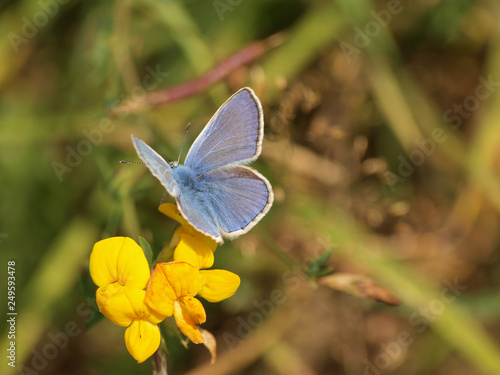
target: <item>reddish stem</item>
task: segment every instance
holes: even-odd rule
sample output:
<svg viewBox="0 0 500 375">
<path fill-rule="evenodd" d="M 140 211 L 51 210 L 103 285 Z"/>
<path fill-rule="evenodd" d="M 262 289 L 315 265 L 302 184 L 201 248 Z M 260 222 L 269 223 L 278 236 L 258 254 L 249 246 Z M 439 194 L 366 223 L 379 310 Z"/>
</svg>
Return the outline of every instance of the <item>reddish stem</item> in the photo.
<svg viewBox="0 0 500 375">
<path fill-rule="evenodd" d="M 270 49 L 282 43 L 283 39 L 282 34 L 276 34 L 264 40 L 255 42 L 226 59 L 219 64 L 212 70 L 203 76 L 192 81 L 185 83 L 163 90 L 152 92 L 146 96 L 145 100 L 140 102 L 129 100 L 121 103 L 111 109 L 111 115 L 135 112 L 146 107 L 156 107 L 188 97 L 202 91 L 212 84 L 221 80 L 240 67 L 258 59 Z"/>
</svg>

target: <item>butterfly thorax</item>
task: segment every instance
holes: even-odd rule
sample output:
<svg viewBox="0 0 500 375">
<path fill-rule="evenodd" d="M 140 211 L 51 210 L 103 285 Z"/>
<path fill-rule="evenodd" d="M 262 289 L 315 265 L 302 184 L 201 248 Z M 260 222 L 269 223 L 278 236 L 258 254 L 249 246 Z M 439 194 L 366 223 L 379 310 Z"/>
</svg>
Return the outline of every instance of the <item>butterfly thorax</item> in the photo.
<svg viewBox="0 0 500 375">
<path fill-rule="evenodd" d="M 184 165 L 177 165 L 172 171 L 172 176 L 173 180 L 172 187 L 172 196 L 177 197 L 183 192 L 185 193 L 189 191 L 200 191 L 200 182 L 194 170 L 188 166 Z"/>
</svg>

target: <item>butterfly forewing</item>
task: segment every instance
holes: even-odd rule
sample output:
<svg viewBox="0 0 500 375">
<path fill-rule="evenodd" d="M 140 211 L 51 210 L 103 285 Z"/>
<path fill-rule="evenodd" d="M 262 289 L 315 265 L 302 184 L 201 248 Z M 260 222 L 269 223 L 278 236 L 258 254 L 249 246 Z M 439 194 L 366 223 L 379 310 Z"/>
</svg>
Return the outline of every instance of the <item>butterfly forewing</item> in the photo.
<svg viewBox="0 0 500 375">
<path fill-rule="evenodd" d="M 171 173 L 172 169 L 168 163 L 155 151 L 143 141 L 132 135 L 132 140 L 137 153 L 141 159 L 149 169 L 153 175 L 157 178 L 169 193 L 172 194 L 172 185 L 173 181 Z"/>
<path fill-rule="evenodd" d="M 195 170 L 199 176 L 227 165 L 248 163 L 257 158 L 260 153 L 263 134 L 263 120 L 260 102 L 251 89 L 245 88 L 240 90 L 225 102 L 215 114 L 195 141 L 188 153 L 184 164 Z"/>
</svg>

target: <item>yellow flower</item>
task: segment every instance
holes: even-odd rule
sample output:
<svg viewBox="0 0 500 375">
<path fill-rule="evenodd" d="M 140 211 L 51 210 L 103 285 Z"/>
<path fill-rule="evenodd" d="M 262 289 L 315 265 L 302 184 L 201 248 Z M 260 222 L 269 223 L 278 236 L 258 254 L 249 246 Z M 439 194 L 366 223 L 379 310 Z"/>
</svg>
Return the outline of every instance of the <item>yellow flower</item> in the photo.
<svg viewBox="0 0 500 375">
<path fill-rule="evenodd" d="M 192 265 L 199 270 L 199 275 L 201 279 L 200 289 L 197 294 L 210 302 L 218 302 L 232 296 L 236 291 L 240 283 L 240 278 L 234 273 L 224 270 L 201 270 L 206 268 L 210 268 L 214 262 L 214 256 L 212 250 L 205 245 L 195 237 L 193 237 L 188 234 L 183 233 L 179 235 L 180 241 L 174 252 L 174 261 L 184 261 Z"/>
<path fill-rule="evenodd" d="M 146 296 L 145 303 L 152 310 L 159 314 L 169 316 L 173 315 L 180 330 L 192 341 L 196 343 L 202 343 L 204 340 L 195 324 L 200 324 L 205 322 L 206 318 L 205 310 L 199 301 L 194 298 L 201 288 L 201 282 L 198 270 L 188 263 L 184 262 L 171 262 L 167 263 L 160 263 L 156 265 Z"/>
<path fill-rule="evenodd" d="M 128 327 L 125 333 L 125 339 L 127 348 L 131 354 L 139 363 L 144 361 L 156 351 L 160 344 L 161 336 L 157 324 L 162 321 L 165 317 L 151 310 L 144 302 L 146 293 L 145 288 L 150 278 L 150 270 L 142 249 L 132 239 L 123 237 L 114 237 L 100 241 L 95 244 L 90 257 L 90 273 L 95 284 L 99 286 L 95 296 L 100 311 L 114 323 L 120 326 Z"/>
<path fill-rule="evenodd" d="M 131 238 L 115 237 L 100 241 L 95 244 L 90 259 L 90 271 L 93 280 L 99 287 L 96 293 L 96 300 L 100 311 L 113 322 L 119 326 L 128 327 L 125 333 L 125 340 L 127 348 L 131 354 L 139 363 L 144 361 L 159 348 L 161 336 L 158 324 L 167 317 L 173 315 L 180 330 L 194 343 L 204 343 L 204 338 L 196 325 L 204 323 L 207 315 L 202 304 L 195 296 L 200 296 L 211 302 L 217 302 L 232 296 L 240 285 L 240 278 L 231 272 L 223 270 L 203 270 L 212 266 L 214 262 L 215 241 L 199 233 L 191 227 L 179 216 L 182 226 L 176 231 L 177 241 L 172 262 L 157 264 L 152 275 L 143 250 Z"/>
<path fill-rule="evenodd" d="M 180 330 L 194 343 L 204 343 L 204 338 L 196 325 L 206 322 L 206 315 L 203 305 L 194 297 L 198 295 L 210 302 L 218 302 L 233 295 L 239 286 L 241 280 L 236 274 L 223 270 L 199 270 L 211 267 L 214 261 L 213 249 L 211 239 L 197 232 L 184 222 L 178 233 L 178 243 L 175 249 L 173 262 L 157 264 L 146 295 L 146 304 L 158 314 L 173 315 Z M 205 238 L 211 240 L 206 242 Z"/>
</svg>

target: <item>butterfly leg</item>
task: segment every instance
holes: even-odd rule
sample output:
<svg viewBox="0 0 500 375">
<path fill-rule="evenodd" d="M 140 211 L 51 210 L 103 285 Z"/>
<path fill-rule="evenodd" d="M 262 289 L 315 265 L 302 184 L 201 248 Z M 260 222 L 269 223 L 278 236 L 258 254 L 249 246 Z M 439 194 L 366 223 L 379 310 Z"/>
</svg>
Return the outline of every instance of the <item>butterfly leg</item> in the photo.
<svg viewBox="0 0 500 375">
<path fill-rule="evenodd" d="M 169 195 L 167 191 L 165 190 L 161 200 L 160 205 L 161 205 L 166 202 L 168 195 Z"/>
</svg>

